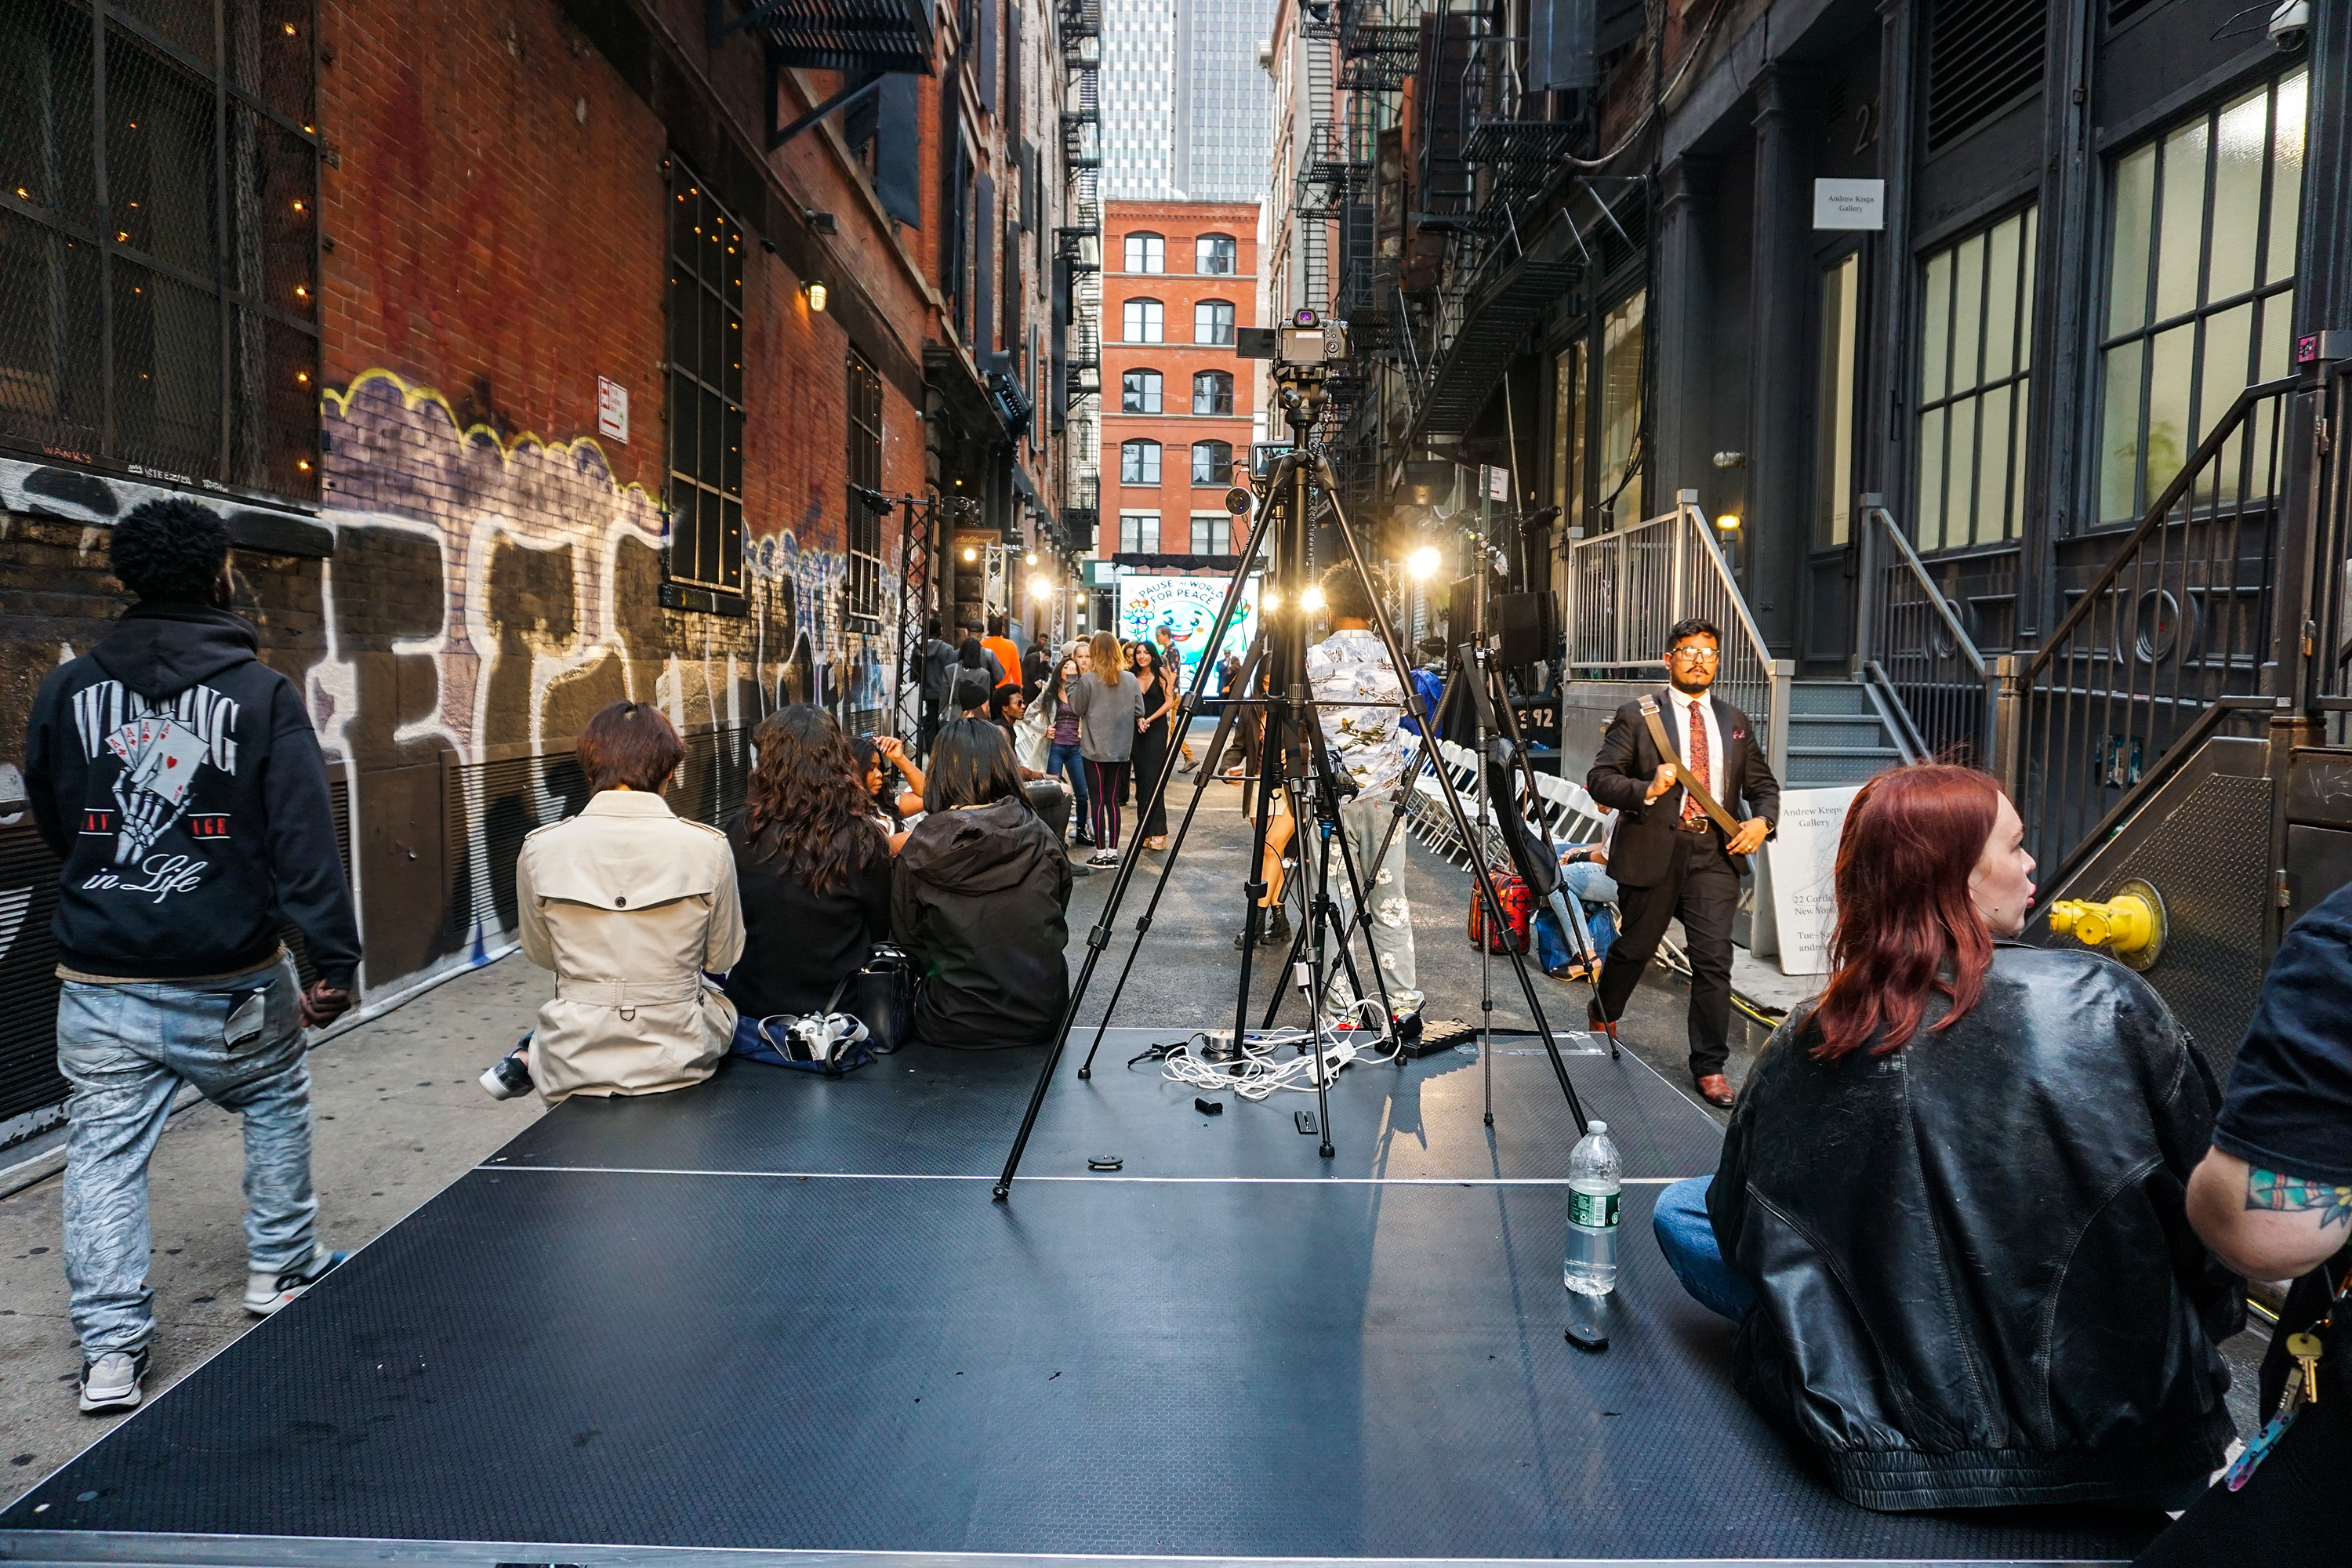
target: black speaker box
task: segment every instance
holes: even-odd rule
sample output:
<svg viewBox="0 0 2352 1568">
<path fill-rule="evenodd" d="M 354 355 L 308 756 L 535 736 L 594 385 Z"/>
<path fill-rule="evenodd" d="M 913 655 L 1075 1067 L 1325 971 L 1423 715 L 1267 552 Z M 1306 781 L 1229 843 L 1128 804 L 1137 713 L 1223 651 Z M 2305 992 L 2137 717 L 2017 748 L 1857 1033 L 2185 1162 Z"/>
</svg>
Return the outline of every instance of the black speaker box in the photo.
<svg viewBox="0 0 2352 1568">
<path fill-rule="evenodd" d="M 1489 626 L 1498 639 L 1496 660 L 1504 668 L 1515 668 L 1547 662 L 1559 651 L 1559 618 L 1555 594 L 1546 590 L 1497 595 L 1489 602 Z"/>
</svg>

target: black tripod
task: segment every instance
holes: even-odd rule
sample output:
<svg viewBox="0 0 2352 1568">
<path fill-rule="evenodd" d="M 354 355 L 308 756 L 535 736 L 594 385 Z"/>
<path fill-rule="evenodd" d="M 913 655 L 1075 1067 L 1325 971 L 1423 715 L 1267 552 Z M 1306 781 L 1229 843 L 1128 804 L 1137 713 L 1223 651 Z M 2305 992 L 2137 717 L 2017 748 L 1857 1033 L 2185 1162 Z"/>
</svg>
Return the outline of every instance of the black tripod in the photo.
<svg viewBox="0 0 2352 1568">
<path fill-rule="evenodd" d="M 1285 415 L 1299 445 L 1279 461 L 1268 483 L 1261 525 L 1235 569 L 1206 646 L 1222 647 L 1252 565 L 1270 546 L 1278 611 L 1267 617 L 1268 695 L 1257 777 L 1262 781 L 1253 830 L 1244 935 L 1233 1036 L 1236 1047 L 1246 1038 L 1252 956 L 1260 933 L 1260 904 L 1269 887 L 1261 879 L 1276 776 L 1294 780 L 1293 799 L 1302 799 L 1315 750 L 1293 738 L 1319 728 L 1305 679 L 1309 519 L 1314 500 L 1327 504 L 1367 601 L 1377 606 L 1382 600 L 1340 504 L 1328 463 L 1303 445 L 1321 401 L 1320 374 L 1285 369 Z M 1006 1199 L 1075 1020 L 1138 862 L 1123 858 L 1101 917 L 1088 931 L 1087 953 L 993 1195 Z M 1587 1120 L 1520 953 L 1509 956 L 1580 1136 Z M 1418 701 L 1393 628 L 1382 615 L 1375 619 L 1387 656 L 1401 683 L 1402 706 L 1428 736 L 1433 720 Z M 1441 767 L 1436 773 L 1449 815 L 1465 844 L 1477 843 L 1453 781 Z M 1332 1154 L 1320 1026 L 1313 1028 L 1323 1156 Z M 1473 879 L 1488 920 L 1499 930 L 1507 926 L 1490 878 L 1482 867 Z M 1210 660 L 1202 659 L 1179 713 L 1180 733 L 1199 709 Z M 1141 804 L 1146 813 L 1163 798 L 1176 756 L 1173 749 Z M 1307 950 L 1311 1007 L 1321 1004 L 1320 938 Z M 1204 768 L 1184 821 L 1188 827 L 1210 777 Z M 1327 875 L 1315 896 L 1328 898 Z M 1137 935 L 1148 927 L 1148 910 Z"/>
</svg>

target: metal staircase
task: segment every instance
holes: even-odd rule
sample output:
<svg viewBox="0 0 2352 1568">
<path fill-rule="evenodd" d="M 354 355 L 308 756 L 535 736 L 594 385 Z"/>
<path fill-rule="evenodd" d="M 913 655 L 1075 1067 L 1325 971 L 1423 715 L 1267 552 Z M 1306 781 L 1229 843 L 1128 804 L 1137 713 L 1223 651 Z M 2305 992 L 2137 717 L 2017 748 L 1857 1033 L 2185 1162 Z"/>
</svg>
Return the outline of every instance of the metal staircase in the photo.
<svg viewBox="0 0 2352 1568">
<path fill-rule="evenodd" d="M 1917 759 L 1870 689 L 1855 680 L 1817 679 L 1790 682 L 1784 786 L 1792 788 L 1824 787 L 1859 784 L 1887 768 Z"/>
</svg>

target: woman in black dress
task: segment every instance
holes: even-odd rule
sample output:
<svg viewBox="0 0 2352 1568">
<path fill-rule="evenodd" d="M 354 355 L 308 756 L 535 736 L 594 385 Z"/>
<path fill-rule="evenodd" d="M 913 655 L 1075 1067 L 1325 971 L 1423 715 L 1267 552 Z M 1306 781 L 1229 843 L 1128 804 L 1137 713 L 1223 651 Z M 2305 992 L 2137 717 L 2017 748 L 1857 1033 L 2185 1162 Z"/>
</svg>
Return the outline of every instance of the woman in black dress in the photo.
<svg viewBox="0 0 2352 1568">
<path fill-rule="evenodd" d="M 1157 648 L 1149 639 L 1135 644 L 1132 655 L 1133 669 L 1142 692 L 1142 709 L 1131 769 L 1138 805 L 1141 808 L 1168 760 L 1172 742 L 1172 714 L 1181 695 Z M 1151 803 L 1138 829 L 1142 847 L 1149 850 L 1165 850 L 1168 827 L 1164 795 Z"/>
</svg>

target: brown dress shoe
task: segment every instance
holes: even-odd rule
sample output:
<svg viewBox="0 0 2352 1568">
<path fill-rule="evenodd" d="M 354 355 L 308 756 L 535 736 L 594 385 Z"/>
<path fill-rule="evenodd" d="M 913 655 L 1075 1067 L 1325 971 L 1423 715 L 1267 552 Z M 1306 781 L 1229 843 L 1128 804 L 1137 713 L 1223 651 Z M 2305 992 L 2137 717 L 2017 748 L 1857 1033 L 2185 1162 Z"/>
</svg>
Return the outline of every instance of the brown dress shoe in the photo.
<svg viewBox="0 0 2352 1568">
<path fill-rule="evenodd" d="M 1715 1073 L 1696 1077 L 1695 1083 L 1698 1094 L 1709 1103 L 1719 1108 L 1729 1109 L 1735 1105 L 1737 1098 L 1736 1092 L 1723 1073 Z"/>
</svg>

